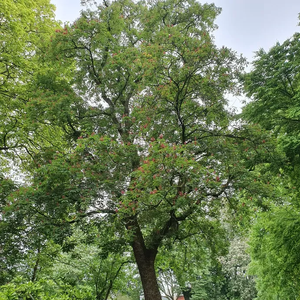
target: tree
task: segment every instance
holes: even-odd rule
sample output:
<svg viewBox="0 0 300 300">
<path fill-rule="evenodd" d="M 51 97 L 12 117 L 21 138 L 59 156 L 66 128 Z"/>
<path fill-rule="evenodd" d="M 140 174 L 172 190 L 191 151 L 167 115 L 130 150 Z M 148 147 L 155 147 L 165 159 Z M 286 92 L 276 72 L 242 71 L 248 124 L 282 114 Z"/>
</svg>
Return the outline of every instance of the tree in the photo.
<svg viewBox="0 0 300 300">
<path fill-rule="evenodd" d="M 275 209 L 270 213 L 266 214 L 262 214 L 259 218 L 252 231 L 251 244 L 251 272 L 257 276 L 258 299 L 299 299 L 300 289 L 299 283 L 297 279 L 299 275 L 299 212 L 290 207 L 280 207 Z"/>
<path fill-rule="evenodd" d="M 175 288 L 173 289 L 178 295 L 183 294 L 185 299 L 189 300 L 196 291 L 196 286 L 200 285 L 205 287 L 206 291 L 209 291 L 209 295 L 210 299 L 213 299 L 214 288 L 218 284 L 208 284 L 212 281 L 216 282 L 220 280 L 220 264 L 218 260 L 219 256 L 225 255 L 228 245 L 228 239 L 226 235 L 226 231 L 219 225 L 215 224 L 214 229 L 214 234 L 206 236 L 205 239 L 199 239 L 199 236 L 192 236 L 188 237 L 183 240 L 174 241 L 172 248 L 162 246 L 158 255 L 156 263 L 159 266 L 160 274 L 171 274 L 173 279 Z M 172 282 L 169 283 L 165 281 L 164 285 L 169 286 Z"/>
<path fill-rule="evenodd" d="M 62 283 L 81 290 L 85 290 L 90 292 L 90 298 L 98 300 L 107 300 L 113 291 L 115 293 L 124 290 L 123 286 L 126 281 L 126 277 L 125 272 L 129 273 L 131 259 L 128 255 L 127 257 L 113 251 L 108 252 L 106 248 L 102 244 L 102 240 L 92 239 L 88 242 L 89 236 L 77 230 L 70 238 L 66 239 L 59 255 L 53 256 L 53 262 L 50 267 L 41 271 L 39 277 L 49 279 L 59 283 L 58 288 Z"/>
<path fill-rule="evenodd" d="M 82 232 L 76 229 L 74 234 L 65 240 L 62 246 L 49 241 L 38 252 L 33 249 L 29 249 L 22 259 L 22 263 L 16 264 L 17 270 L 14 270 L 14 276 L 10 276 L 4 285 L 0 286 L 3 295 L 0 293 L 3 298 L 8 297 L 14 295 L 16 299 L 26 295 L 43 299 L 70 299 L 76 295 L 76 299 L 95 299 L 106 300 L 120 292 L 127 293 L 125 282 L 132 281 L 131 273 L 134 265 L 131 257 L 120 254 L 113 251 L 108 252 L 98 239 Z"/>
<path fill-rule="evenodd" d="M 9 281 L 13 275 L 14 271 L 15 261 L 18 260 L 17 257 L 14 245 L 15 243 L 14 239 L 7 239 L 6 240 L 4 236 L 0 243 L 0 285 L 1 285 Z M 3 208 L 6 206 L 7 198 L 16 188 L 15 183 L 7 178 L 2 177 L 0 183 L 1 194 L 0 201 L 0 207 L 1 215 L 0 220 L 2 221 Z M 6 224 L 0 221 L 0 232 L 6 232 Z"/>
<path fill-rule="evenodd" d="M 34 124 L 35 120 L 28 118 L 26 108 L 28 104 L 32 90 L 35 76 L 45 66 L 40 58 L 44 50 L 43 43 L 50 40 L 50 36 L 58 25 L 54 18 L 54 7 L 49 0 L 22 1 L 3 0 L 0 4 L 0 130 L 0 188 L 1 192 L 0 207 L 0 241 L 0 285 L 9 282 L 14 276 L 17 271 L 23 268 L 22 262 L 26 257 L 25 249 L 33 247 L 37 249 L 34 243 L 37 238 L 31 240 L 30 225 L 18 222 L 4 223 L 5 208 L 9 196 L 12 192 L 17 190 L 26 177 L 25 169 L 29 172 L 28 163 L 35 154 L 41 149 L 46 150 L 56 140 L 49 138 L 54 131 L 53 127 L 38 127 Z M 56 136 L 60 129 L 56 126 L 55 130 Z M 59 142 L 55 146 L 59 149 Z M 65 143 L 60 141 L 61 145 Z"/>
<path fill-rule="evenodd" d="M 37 62 L 42 52 L 42 42 L 50 39 L 50 35 L 58 25 L 54 19 L 54 7 L 49 0 L 23 0 L 19 1 L 3 0 L 0 5 L 0 32 L 1 36 L 0 47 L 0 107 L 1 111 L 0 126 L 0 136 L 1 166 L 6 161 L 16 157 L 15 154 L 20 155 L 26 149 L 36 148 L 32 139 L 33 132 L 33 127 L 26 118 L 25 107 L 28 100 L 34 76 L 43 66 Z M 46 138 L 42 139 L 41 136 L 39 139 L 46 143 Z"/>
<path fill-rule="evenodd" d="M 248 266 L 250 262 L 250 257 L 248 253 L 246 253 L 247 244 L 243 237 L 237 235 L 235 238 L 231 238 L 228 253 L 224 253 L 224 247 L 219 249 L 223 249 L 223 254 L 219 252 L 212 255 L 208 253 L 201 254 L 201 259 L 191 259 L 191 265 L 184 269 L 182 276 L 189 278 L 190 286 L 190 296 L 192 300 L 203 299 L 248 299 L 250 300 L 256 298 L 256 293 L 254 277 L 248 274 Z M 198 252 L 201 252 L 201 246 L 198 247 Z M 189 299 L 186 295 L 184 299 Z M 227 234 L 227 241 L 229 238 Z"/>
<path fill-rule="evenodd" d="M 298 235 L 297 237 L 299 218 L 299 144 L 299 69 L 300 65 L 299 38 L 299 32 L 282 44 L 278 43 L 267 52 L 263 50 L 258 50 L 256 59 L 253 64 L 254 69 L 244 77 L 246 90 L 252 101 L 245 107 L 244 116 L 250 121 L 259 123 L 262 127 L 270 131 L 277 139 L 279 149 L 285 153 L 287 159 L 277 167 L 273 173 L 272 184 L 276 187 L 279 200 L 272 208 L 270 212 L 260 214 L 252 231 L 251 242 L 252 273 L 258 276 L 257 283 L 258 299 L 299 299 L 299 286 L 295 280 L 299 270 L 298 257 Z"/>
<path fill-rule="evenodd" d="M 50 281 L 41 280 L 34 282 L 25 282 L 23 278 L 16 276 L 13 281 L 5 285 L 0 287 L 0 293 L 1 299 L 6 300 L 32 299 L 51 300 L 51 299 L 58 300 L 85 299 L 89 300 L 94 299 L 89 289 L 87 289 L 84 287 L 73 287 L 60 281 L 59 291 L 57 288 L 57 283 L 53 281 L 49 280 Z"/>
<path fill-rule="evenodd" d="M 257 52 L 255 61 L 253 63 L 254 69 L 248 74 L 244 78 L 247 95 L 253 99 L 244 109 L 244 116 L 254 122 L 260 123 L 262 127 L 273 132 L 278 137 L 279 145 L 285 152 L 290 161 L 294 164 L 298 164 L 299 142 L 298 136 L 299 136 L 299 72 L 300 64 L 299 39 L 299 35 L 297 32 L 293 37 L 287 40 L 282 44 L 278 43 L 267 52 L 262 49 Z"/>
<path fill-rule="evenodd" d="M 166 269 L 168 270 L 159 270 L 158 274 L 158 278 L 159 288 L 161 292 L 162 296 L 169 300 L 173 300 L 178 298 L 176 297 L 180 294 L 181 290 L 176 277 L 174 273 L 171 269 Z"/>
<path fill-rule="evenodd" d="M 220 259 L 222 266 L 222 273 L 224 274 L 225 280 L 223 289 L 226 290 L 226 299 L 231 299 L 250 300 L 255 299 L 257 293 L 255 287 L 255 277 L 248 274 L 248 270 L 250 262 L 250 256 L 247 252 L 248 248 L 248 242 L 242 237 L 236 237 L 231 241 L 228 254 Z"/>
<path fill-rule="evenodd" d="M 32 178 L 28 184 L 11 195 L 6 202 L 4 222 L 15 222 L 17 228 L 24 226 L 31 231 L 59 243 L 72 233 L 72 224 L 91 224 L 98 228 L 100 235 L 110 227 L 112 231 L 107 242 L 109 246 L 123 251 L 121 245 L 130 245 L 140 274 L 146 300 L 161 300 L 155 272 L 155 261 L 161 247 L 172 248 L 174 241 L 181 241 L 196 234 L 212 248 L 221 226 L 220 215 L 221 208 L 227 207 L 238 221 L 250 210 L 251 202 L 256 205 L 263 204 L 265 187 L 269 188 L 264 177 L 259 178 L 254 166 L 269 159 L 273 147 L 255 127 L 242 126 L 241 122 L 234 122 L 233 117 L 225 108 L 226 102 L 224 93 L 238 91 L 237 81 L 245 59 L 236 57 L 234 52 L 224 47 L 219 50 L 213 43 L 212 32 L 215 27 L 213 22 L 220 10 L 211 4 L 200 4 L 195 1 L 172 0 L 151 2 L 132 2 L 126 0 L 100 4 L 96 10 L 84 10 L 79 19 L 62 29 L 58 29 L 49 45 L 45 60 L 49 59 L 49 71 L 37 74 L 34 81 L 36 88 L 25 108 L 30 118 L 43 128 L 59 128 L 68 142 L 63 150 L 51 149 L 50 154 L 42 149 L 32 165 Z M 234 193 L 243 190 L 244 202 Z M 262 193 L 255 199 L 258 190 Z"/>
<path fill-rule="evenodd" d="M 54 6 L 47 0 L 30 1 L 30 0 L 17 2 L 9 0 L 3 0 L 0 5 L 1 11 L 0 21 L 1 27 L 1 64 L 0 62 L 1 77 L 0 88 L 1 100 L 5 99 L 12 103 L 24 88 L 28 83 L 30 75 L 37 70 L 35 52 L 39 50 L 42 39 L 47 39 L 50 35 L 53 29 L 57 24 L 54 20 Z M 3 102 L 1 102 L 2 109 L 5 107 Z"/>
</svg>

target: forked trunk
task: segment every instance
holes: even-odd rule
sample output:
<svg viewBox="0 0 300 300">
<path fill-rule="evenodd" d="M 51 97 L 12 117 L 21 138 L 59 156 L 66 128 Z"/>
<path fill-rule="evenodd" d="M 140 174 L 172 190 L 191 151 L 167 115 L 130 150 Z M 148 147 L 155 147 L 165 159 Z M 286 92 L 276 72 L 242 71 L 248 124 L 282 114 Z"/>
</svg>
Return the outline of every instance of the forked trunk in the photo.
<svg viewBox="0 0 300 300">
<path fill-rule="evenodd" d="M 144 300 L 162 300 L 157 281 L 155 269 L 154 265 L 157 252 L 157 249 L 146 249 L 143 238 L 141 232 L 138 232 L 132 245 L 133 250 L 136 261 L 139 271 L 142 283 L 144 294 Z"/>
</svg>

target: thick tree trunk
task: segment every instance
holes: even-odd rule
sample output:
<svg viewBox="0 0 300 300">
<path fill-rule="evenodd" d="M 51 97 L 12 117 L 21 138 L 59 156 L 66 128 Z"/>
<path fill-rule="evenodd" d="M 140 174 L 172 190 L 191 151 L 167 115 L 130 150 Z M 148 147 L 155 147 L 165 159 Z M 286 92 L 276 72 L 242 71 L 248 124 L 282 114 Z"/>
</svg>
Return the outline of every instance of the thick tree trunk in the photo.
<svg viewBox="0 0 300 300">
<path fill-rule="evenodd" d="M 154 265 L 157 252 L 157 249 L 146 249 L 143 237 L 141 231 L 137 230 L 135 238 L 132 244 L 134 254 L 139 271 L 141 279 L 144 292 L 144 296 L 145 300 L 162 300 L 157 281 L 155 269 Z"/>
<path fill-rule="evenodd" d="M 185 288 L 187 289 L 183 290 L 184 299 L 186 300 L 190 300 L 190 299 L 192 295 L 191 288 Z"/>
</svg>

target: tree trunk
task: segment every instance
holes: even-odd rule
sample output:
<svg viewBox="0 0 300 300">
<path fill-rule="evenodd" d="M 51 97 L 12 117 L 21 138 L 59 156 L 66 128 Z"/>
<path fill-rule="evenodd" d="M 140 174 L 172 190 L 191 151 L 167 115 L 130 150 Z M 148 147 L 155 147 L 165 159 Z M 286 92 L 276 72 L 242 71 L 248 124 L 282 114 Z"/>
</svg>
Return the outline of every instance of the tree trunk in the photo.
<svg viewBox="0 0 300 300">
<path fill-rule="evenodd" d="M 183 291 L 184 299 L 186 300 L 190 300 L 190 299 L 192 295 L 192 293 L 191 288 L 187 287 L 189 288 L 185 288 Z"/>
<path fill-rule="evenodd" d="M 132 244 L 133 251 L 140 275 L 144 292 L 144 296 L 145 300 L 162 300 L 157 281 L 155 269 L 154 265 L 157 252 L 157 248 L 155 249 L 146 249 L 146 248 L 142 234 L 138 228 L 135 233 L 137 233 Z"/>
<path fill-rule="evenodd" d="M 31 280 L 33 283 L 36 279 L 36 278 L 38 270 L 40 258 L 40 248 L 38 248 L 37 253 L 37 257 L 33 270 L 33 272 Z"/>
</svg>

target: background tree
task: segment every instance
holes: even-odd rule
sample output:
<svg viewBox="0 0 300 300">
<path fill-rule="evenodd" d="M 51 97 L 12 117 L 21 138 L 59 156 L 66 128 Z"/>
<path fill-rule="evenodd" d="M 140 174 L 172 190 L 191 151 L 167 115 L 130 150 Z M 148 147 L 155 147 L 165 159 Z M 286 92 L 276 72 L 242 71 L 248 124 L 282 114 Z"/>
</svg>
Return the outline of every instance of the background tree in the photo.
<svg viewBox="0 0 300 300">
<path fill-rule="evenodd" d="M 174 290 L 178 295 L 183 294 L 186 300 L 189 300 L 196 290 L 195 286 L 199 284 L 203 285 L 203 280 L 207 281 L 214 277 L 212 280 L 219 281 L 220 279 L 220 264 L 218 261 L 218 257 L 225 254 L 228 247 L 228 240 L 224 228 L 216 226 L 214 226 L 214 234 L 210 236 L 206 236 L 205 239 L 199 239 L 199 236 L 193 235 L 182 240 L 175 241 L 172 248 L 162 246 L 158 255 L 156 263 L 162 273 L 172 274 L 177 285 L 177 289 Z M 210 291 L 210 296 L 213 300 L 214 287 L 205 285 L 207 291 Z M 164 283 L 168 286 L 167 282 Z M 199 278 L 203 278 L 200 281 Z"/>
<path fill-rule="evenodd" d="M 14 247 L 17 242 L 15 239 L 10 239 L 3 237 L 0 243 L 0 285 L 7 283 L 13 277 L 16 265 L 16 261 L 18 261 L 19 256 L 16 254 L 18 253 Z M 0 208 L 1 213 L 0 220 L 3 221 L 3 210 L 6 205 L 7 199 L 10 193 L 17 189 L 15 183 L 7 178 L 1 177 L 0 188 L 1 189 Z M 0 232 L 6 232 L 7 225 L 0 221 Z"/>
<path fill-rule="evenodd" d="M 263 214 L 260 216 L 252 231 L 251 242 L 251 255 L 252 259 L 251 266 L 251 272 L 257 276 L 258 299 L 299 299 L 299 284 L 296 279 L 299 275 L 299 260 L 298 256 L 299 250 L 299 212 L 294 210 L 294 208 L 288 206 L 286 207 L 274 208 L 272 212 Z"/>
<path fill-rule="evenodd" d="M 278 43 L 267 52 L 262 49 L 257 52 L 255 61 L 253 62 L 254 70 L 245 76 L 245 87 L 248 95 L 253 100 L 244 108 L 244 115 L 254 122 L 258 122 L 261 126 L 268 130 L 272 130 L 275 135 L 279 137 L 278 141 L 281 148 L 284 150 L 292 165 L 298 165 L 299 143 L 298 139 L 299 131 L 299 68 L 300 64 L 299 59 L 300 55 L 299 48 L 299 34 L 295 33 L 293 37 L 287 40 L 282 44 Z"/>
<path fill-rule="evenodd" d="M 0 6 L 0 32 L 1 36 L 0 45 L 0 104 L 1 102 L 0 136 L 1 164 L 19 156 L 23 153 L 35 147 L 40 139 L 40 146 L 47 143 L 47 132 L 44 132 L 34 126 L 34 120 L 30 120 L 26 118 L 25 107 L 29 100 L 34 76 L 43 66 L 38 63 L 38 59 L 43 53 L 42 45 L 43 41 L 49 40 L 54 28 L 58 26 L 57 22 L 54 19 L 54 7 L 49 0 L 27 1 L 22 1 L 2 0 Z"/>
<path fill-rule="evenodd" d="M 97 239 L 76 229 L 74 234 L 65 240 L 62 246 L 49 241 L 38 251 L 31 249 L 25 253 L 21 263 L 12 265 L 18 267 L 10 278 L 10 284 L 6 283 L 2 288 L 3 297 L 9 299 L 9 295 L 12 294 L 18 299 L 28 293 L 32 293 L 32 297 L 39 297 L 42 299 L 70 299 L 76 295 L 77 299 L 95 299 L 106 300 L 115 295 L 122 293 L 127 294 L 126 284 L 134 279 L 131 275 L 135 269 L 131 259 L 128 255 L 124 256 L 111 250 L 107 253 L 107 248 Z"/>
<path fill-rule="evenodd" d="M 165 270 L 160 269 L 158 272 L 158 278 L 159 288 L 161 292 L 162 296 L 169 300 L 177 299 L 177 297 L 181 292 L 181 290 L 176 277 L 173 271 L 174 270 L 169 269 Z"/>
<path fill-rule="evenodd" d="M 299 219 L 298 215 L 299 211 L 299 132 L 299 60 L 300 56 L 299 49 L 299 32 L 282 44 L 278 43 L 267 52 L 263 50 L 258 50 L 253 71 L 246 75 L 245 80 L 246 91 L 253 100 L 245 107 L 244 116 L 250 121 L 259 123 L 262 127 L 270 131 L 277 139 L 279 149 L 285 153 L 287 159 L 273 174 L 272 183 L 276 188 L 280 201 L 272 207 L 271 212 L 260 214 L 252 233 L 251 240 L 252 273 L 257 275 L 258 299 L 299 299 L 299 286 L 295 280 L 299 270 L 298 259 L 295 254 L 298 250 L 298 235 L 297 237 Z"/>
<path fill-rule="evenodd" d="M 166 266 L 167 264 L 174 272 L 177 276 L 177 283 L 180 283 L 181 289 L 180 293 L 184 292 L 185 299 L 254 299 L 256 296 L 254 277 L 248 274 L 248 266 L 250 262 L 250 256 L 246 252 L 247 244 L 243 236 L 238 236 L 229 238 L 228 234 L 223 233 L 217 240 L 220 245 L 215 245 L 218 250 L 214 253 L 210 253 L 210 248 L 202 242 L 187 240 L 183 242 L 190 250 L 185 252 L 183 247 L 177 247 L 170 252 L 170 257 L 177 257 L 171 260 L 162 250 L 159 255 Z M 226 248 L 223 243 L 227 243 L 230 239 L 228 253 L 225 253 Z"/>
<path fill-rule="evenodd" d="M 221 288 L 225 291 L 226 299 L 230 299 L 251 300 L 256 298 L 257 292 L 255 288 L 255 277 L 248 274 L 248 270 L 250 262 L 250 256 L 248 252 L 248 244 L 246 240 L 242 236 L 237 236 L 231 241 L 228 254 L 226 256 L 219 258 L 222 266 L 222 273 L 224 277 L 223 287 Z"/>
<path fill-rule="evenodd" d="M 90 290 L 91 299 L 103 300 L 107 300 L 112 293 L 116 294 L 119 291 L 124 291 L 123 285 L 131 278 L 125 274 L 130 274 L 129 270 L 132 263 L 131 257 L 114 252 L 111 248 L 109 252 L 106 245 L 103 244 L 104 236 L 99 240 L 91 238 L 90 234 L 84 234 L 77 230 L 71 237 L 65 240 L 60 255 L 53 256 L 54 262 L 50 268 L 41 272 L 40 277 L 68 284 L 74 288 Z"/>
</svg>

